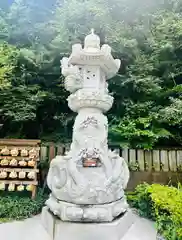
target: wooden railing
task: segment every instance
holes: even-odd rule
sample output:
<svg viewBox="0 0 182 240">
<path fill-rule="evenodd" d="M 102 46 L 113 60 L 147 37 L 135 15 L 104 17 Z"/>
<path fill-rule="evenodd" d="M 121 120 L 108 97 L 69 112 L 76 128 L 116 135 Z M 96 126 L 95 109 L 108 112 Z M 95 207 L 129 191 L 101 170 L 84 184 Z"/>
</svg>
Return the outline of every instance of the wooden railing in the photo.
<svg viewBox="0 0 182 240">
<path fill-rule="evenodd" d="M 146 171 L 165 172 L 169 172 L 169 171 L 173 172 L 182 171 L 182 148 L 180 149 L 155 149 L 151 150 L 135 149 L 123 149 L 115 147 L 111 147 L 111 149 L 116 151 L 120 154 L 119 155 L 123 157 L 128 164 L 131 171 Z M 41 160 L 45 160 L 49 162 L 57 155 L 64 155 L 67 150 L 69 149 L 69 145 L 54 144 L 50 143 L 51 144 L 43 145 L 41 147 Z"/>
</svg>

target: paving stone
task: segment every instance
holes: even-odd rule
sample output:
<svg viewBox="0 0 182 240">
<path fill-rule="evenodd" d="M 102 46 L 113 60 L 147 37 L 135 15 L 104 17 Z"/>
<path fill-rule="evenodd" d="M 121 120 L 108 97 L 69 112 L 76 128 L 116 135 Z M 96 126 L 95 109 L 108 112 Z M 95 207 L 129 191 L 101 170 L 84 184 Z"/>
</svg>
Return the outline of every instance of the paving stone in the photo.
<svg viewBox="0 0 182 240">
<path fill-rule="evenodd" d="M 17 221 L 9 223 L 0 224 L 0 235 L 1 235 L 0 239 L 9 240 L 52 240 L 50 236 L 49 236 L 44 228 L 41 223 L 41 219 L 39 215 L 35 217 L 22 221 Z M 134 224 L 130 227 L 128 231 L 122 239 L 122 240 L 156 240 L 156 232 L 155 228 L 154 223 L 151 222 L 145 219 L 141 218 L 137 216 L 137 218 Z M 61 238 L 60 236 L 60 240 L 65 240 Z M 76 237 L 75 240 L 79 240 Z M 98 239 L 94 239 L 92 240 L 96 240 Z M 70 239 L 65 239 L 68 240 Z"/>
</svg>

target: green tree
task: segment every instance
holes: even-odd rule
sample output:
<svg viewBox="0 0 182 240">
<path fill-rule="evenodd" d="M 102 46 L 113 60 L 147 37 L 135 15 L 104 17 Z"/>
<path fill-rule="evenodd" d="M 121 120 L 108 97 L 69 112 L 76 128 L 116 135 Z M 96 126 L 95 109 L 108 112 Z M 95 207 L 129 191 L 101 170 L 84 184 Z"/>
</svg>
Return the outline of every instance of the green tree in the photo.
<svg viewBox="0 0 182 240">
<path fill-rule="evenodd" d="M 18 52 L 14 47 L 9 45 L 5 43 L 4 44 L 0 44 L 0 88 L 1 90 L 7 88 L 11 86 L 11 82 L 13 77 L 13 73 L 15 72 L 16 63 L 16 59 Z"/>
<path fill-rule="evenodd" d="M 1 133 L 1 137 L 14 136 L 19 137 L 38 138 L 57 141 L 69 140 L 71 136 L 71 128 L 74 115 L 68 108 L 66 100 L 68 93 L 64 90 L 62 76 L 60 78 L 60 58 L 70 53 L 72 44 L 76 42 L 83 42 L 85 35 L 89 33 L 91 28 L 95 28 L 96 33 L 100 35 L 102 43 L 107 43 L 112 46 L 114 56 L 122 59 L 122 65 L 118 75 L 109 81 L 111 91 L 115 98 L 114 106 L 109 113 L 110 131 L 110 142 L 122 145 L 149 148 L 159 144 L 181 144 L 181 83 L 181 5 L 180 1 L 169 0 L 161 1 L 142 0 L 139 5 L 136 0 L 101 0 L 97 1 L 89 0 L 41 1 L 16 0 L 10 7 L 1 7 L 2 2 L 0 6 L 0 40 L 15 45 L 18 49 L 18 54 L 16 58 L 16 67 L 8 68 L 14 76 L 7 81 L 12 83 L 10 88 L 0 93 L 1 112 L 4 123 Z"/>
</svg>

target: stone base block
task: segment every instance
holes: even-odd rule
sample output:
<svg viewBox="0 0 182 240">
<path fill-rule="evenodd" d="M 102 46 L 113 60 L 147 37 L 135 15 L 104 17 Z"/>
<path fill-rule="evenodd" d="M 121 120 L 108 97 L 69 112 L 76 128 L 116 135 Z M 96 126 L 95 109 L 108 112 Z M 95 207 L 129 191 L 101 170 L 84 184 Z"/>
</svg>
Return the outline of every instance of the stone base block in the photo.
<svg viewBox="0 0 182 240">
<path fill-rule="evenodd" d="M 128 210 L 124 215 L 119 217 L 112 222 L 110 223 L 82 223 L 64 222 L 59 219 L 52 214 L 49 210 L 48 207 L 44 207 L 42 211 L 42 223 L 44 227 L 47 231 L 51 238 L 51 240 L 95 240 L 122 240 L 124 236 L 135 221 L 136 219 L 135 213 L 134 215 L 131 210 Z"/>
</svg>

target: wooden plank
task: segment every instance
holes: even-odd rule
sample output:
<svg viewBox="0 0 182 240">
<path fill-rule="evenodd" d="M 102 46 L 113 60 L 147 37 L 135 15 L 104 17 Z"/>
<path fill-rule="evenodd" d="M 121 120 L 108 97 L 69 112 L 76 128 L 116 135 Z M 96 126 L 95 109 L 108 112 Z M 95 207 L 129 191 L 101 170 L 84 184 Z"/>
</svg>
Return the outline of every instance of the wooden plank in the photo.
<svg viewBox="0 0 182 240">
<path fill-rule="evenodd" d="M 129 165 L 131 170 L 135 170 L 136 168 L 137 161 L 136 156 L 137 158 L 136 151 L 135 149 L 130 149 L 129 152 Z"/>
<path fill-rule="evenodd" d="M 17 185 L 21 184 L 26 185 L 32 185 L 30 184 L 34 185 L 38 185 L 38 181 L 28 181 L 14 180 L 0 180 L 0 183 L 11 184 L 12 183 Z"/>
<path fill-rule="evenodd" d="M 63 155 L 64 150 L 62 145 L 59 145 L 57 148 L 57 155 Z"/>
<path fill-rule="evenodd" d="M 153 150 L 153 167 L 155 171 L 160 171 L 160 161 L 159 150 Z"/>
<path fill-rule="evenodd" d="M 37 185 L 33 185 L 32 194 L 31 198 L 32 196 L 32 199 L 35 199 L 37 191 Z M 36 161 L 34 168 L 35 169 L 37 169 L 38 168 L 37 163 Z M 38 182 L 37 179 L 37 175 L 36 173 L 34 181 Z M 28 175 L 27 176 L 28 178 Z"/>
<path fill-rule="evenodd" d="M 139 169 L 140 171 L 144 171 L 145 169 L 145 161 L 144 154 L 144 150 L 137 150 L 137 160 L 139 165 Z"/>
<path fill-rule="evenodd" d="M 33 160 L 29 157 L 25 157 L 17 156 L 19 157 L 7 156 L 0 156 L 0 160 L 4 159 L 5 158 L 8 160 L 12 160 L 14 158 L 19 161 L 20 160 L 25 160 L 26 161 Z M 39 161 L 39 158 L 35 158 L 35 159 L 32 159 L 34 160 Z"/>
<path fill-rule="evenodd" d="M 48 147 L 46 146 L 41 146 L 40 153 L 40 158 L 42 161 L 46 161 L 48 156 L 47 157 Z"/>
<path fill-rule="evenodd" d="M 129 161 L 129 158 L 128 149 L 123 149 L 122 152 L 122 156 L 128 165 Z"/>
<path fill-rule="evenodd" d="M 13 146 L 18 145 L 23 145 L 28 146 L 26 145 L 35 146 L 41 143 L 41 140 L 37 140 L 21 139 L 0 139 L 0 145 L 15 145 Z"/>
<path fill-rule="evenodd" d="M 129 152 L 129 162 L 132 163 L 136 163 L 136 158 L 137 154 L 136 156 L 136 150 L 134 149 L 130 149 Z"/>
<path fill-rule="evenodd" d="M 144 153 L 145 164 L 145 168 L 147 171 L 151 171 L 153 166 L 152 159 L 152 154 L 153 154 L 151 150 L 145 150 Z"/>
<path fill-rule="evenodd" d="M 20 145 L 16 146 L 18 145 L 0 145 L 0 149 L 3 149 L 5 146 L 8 147 L 8 150 L 12 150 L 12 149 L 16 148 L 20 151 L 24 149 L 29 150 L 27 151 L 32 150 L 32 148 L 33 148 L 38 151 L 40 150 L 40 147 L 38 146 L 23 145 L 19 146 Z"/>
<path fill-rule="evenodd" d="M 177 169 L 180 171 L 182 171 L 182 150 L 178 150 L 177 153 Z"/>
<path fill-rule="evenodd" d="M 52 160 L 55 156 L 56 151 L 55 150 L 55 146 L 54 145 L 50 145 L 49 150 L 49 161 L 53 161 Z"/>
<path fill-rule="evenodd" d="M 166 150 L 161 150 L 160 155 L 161 168 L 164 172 L 168 172 L 169 170 L 168 155 L 168 151 Z"/>
<path fill-rule="evenodd" d="M 169 167 L 170 171 L 175 171 L 173 172 L 177 171 L 176 161 L 177 163 L 176 155 L 176 151 L 175 150 L 171 150 L 168 152 L 169 160 Z"/>
<path fill-rule="evenodd" d="M 25 172 L 34 172 L 38 173 L 39 171 L 39 169 L 35 169 L 21 168 L 0 168 L 0 171 L 10 172 L 14 171 L 15 172 L 22 172 L 20 171 Z"/>
<path fill-rule="evenodd" d="M 31 198 L 34 199 L 35 199 L 37 190 L 37 187 L 38 186 L 34 185 L 32 187 L 32 194 Z"/>
</svg>

